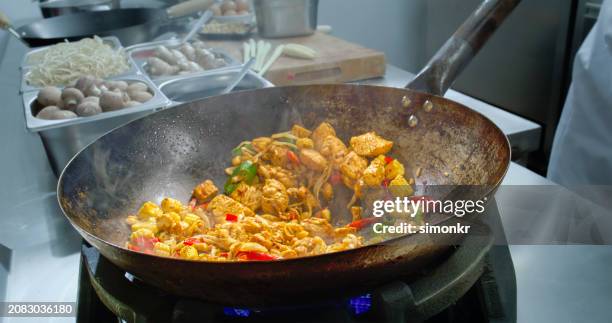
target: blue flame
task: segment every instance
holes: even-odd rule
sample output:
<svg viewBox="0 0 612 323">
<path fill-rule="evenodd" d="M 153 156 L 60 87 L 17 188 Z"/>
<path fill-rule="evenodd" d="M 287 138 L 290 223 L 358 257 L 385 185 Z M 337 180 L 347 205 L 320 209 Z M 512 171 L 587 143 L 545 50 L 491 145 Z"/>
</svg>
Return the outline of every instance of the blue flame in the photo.
<svg viewBox="0 0 612 323">
<path fill-rule="evenodd" d="M 251 310 L 247 309 L 224 307 L 223 310 L 224 314 L 231 317 L 249 317 L 251 313 Z"/>
<path fill-rule="evenodd" d="M 371 294 L 366 294 L 357 297 L 351 298 L 348 303 L 349 307 L 349 308 L 354 315 L 359 315 L 363 314 L 367 312 L 371 309 L 372 303 L 372 298 Z"/>
</svg>

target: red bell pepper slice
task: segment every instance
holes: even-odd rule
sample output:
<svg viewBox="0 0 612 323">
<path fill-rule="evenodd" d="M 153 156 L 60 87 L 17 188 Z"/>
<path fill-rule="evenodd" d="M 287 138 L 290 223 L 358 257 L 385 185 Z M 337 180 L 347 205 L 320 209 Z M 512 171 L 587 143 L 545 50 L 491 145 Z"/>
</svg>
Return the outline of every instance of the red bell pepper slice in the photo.
<svg viewBox="0 0 612 323">
<path fill-rule="evenodd" d="M 226 221 L 231 222 L 237 222 L 238 220 L 238 216 L 233 214 L 228 213 L 227 215 L 226 213 Z"/>
<path fill-rule="evenodd" d="M 252 251 L 248 251 L 244 252 L 237 252 L 236 257 L 242 260 L 257 261 L 266 261 L 275 260 L 279 259 L 279 258 L 273 255 L 265 253 Z"/>
<path fill-rule="evenodd" d="M 378 219 L 374 217 L 369 217 L 371 218 L 365 218 L 351 222 L 346 226 L 352 227 L 359 231 L 360 230 L 367 226 L 374 224 Z"/>
<path fill-rule="evenodd" d="M 190 246 L 199 241 L 198 240 L 197 238 L 188 238 L 183 241 L 184 246 L 185 245 Z"/>
<path fill-rule="evenodd" d="M 390 164 L 394 159 L 394 158 L 387 156 L 384 158 L 384 160 L 386 164 Z"/>
<path fill-rule="evenodd" d="M 300 162 L 299 158 L 293 151 L 289 150 L 287 152 L 287 157 L 290 161 L 292 163 L 296 165 L 300 165 L 301 162 Z"/>
<path fill-rule="evenodd" d="M 333 171 L 333 172 L 330 176 L 329 181 L 332 185 L 336 185 L 340 183 L 342 181 L 340 173 L 337 171 Z"/>
</svg>

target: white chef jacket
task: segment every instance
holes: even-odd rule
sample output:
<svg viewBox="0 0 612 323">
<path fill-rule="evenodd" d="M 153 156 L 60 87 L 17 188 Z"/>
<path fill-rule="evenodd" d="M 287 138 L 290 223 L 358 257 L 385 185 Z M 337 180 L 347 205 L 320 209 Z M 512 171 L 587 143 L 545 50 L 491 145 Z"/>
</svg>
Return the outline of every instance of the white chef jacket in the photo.
<svg viewBox="0 0 612 323">
<path fill-rule="evenodd" d="M 578 186 L 591 185 L 612 185 L 612 0 L 605 0 L 601 8 L 598 20 L 579 50 L 574 61 L 572 81 L 565 104 L 555 136 L 548 171 L 548 178 L 571 189 Z"/>
</svg>

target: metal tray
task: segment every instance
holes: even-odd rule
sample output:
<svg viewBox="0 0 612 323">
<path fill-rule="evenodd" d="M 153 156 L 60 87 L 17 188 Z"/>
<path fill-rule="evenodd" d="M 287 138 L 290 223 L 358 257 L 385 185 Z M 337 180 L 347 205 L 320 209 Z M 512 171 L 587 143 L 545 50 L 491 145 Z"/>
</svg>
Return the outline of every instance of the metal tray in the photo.
<svg viewBox="0 0 612 323">
<path fill-rule="evenodd" d="M 22 63 L 21 92 L 23 93 L 40 90 L 42 87 L 28 84 L 26 80 L 26 76 L 30 73 L 31 69 L 35 67 L 35 65 L 22 65 L 25 63 Z M 109 77 L 108 79 L 120 77 L 124 77 L 135 76 L 141 74 L 140 70 L 130 56 L 126 50 L 126 54 L 128 61 L 129 69 L 124 72 L 120 74 Z M 116 37 L 104 37 L 103 40 L 117 47 L 112 48 L 123 48 L 119 41 Z M 49 46 L 38 49 L 36 49 L 28 53 L 22 62 L 26 62 L 28 55 L 34 52 L 42 51 L 49 47 Z"/>
<path fill-rule="evenodd" d="M 241 67 L 232 67 L 234 68 L 208 73 L 204 73 L 185 75 L 159 84 L 159 89 L 169 100 L 173 106 L 211 96 L 217 95 L 234 79 L 235 75 L 239 73 Z M 232 92 L 271 87 L 275 86 L 271 82 L 251 71 L 249 71 L 244 78 Z"/>
<path fill-rule="evenodd" d="M 235 67 L 240 65 L 240 63 L 229 55 L 225 50 L 218 48 L 209 48 L 209 50 L 222 59 L 228 64 L 226 66 L 185 75 L 174 75 L 155 77 L 148 74 L 146 70 L 146 58 L 152 56 L 143 53 L 154 50 L 154 48 L 160 45 L 163 45 L 169 48 L 172 48 L 180 45 L 180 40 L 176 39 L 171 39 L 169 40 L 159 41 L 135 45 L 131 46 L 126 49 L 129 57 L 136 65 L 142 74 L 149 76 L 157 85 L 165 81 L 179 78 L 196 74 L 198 75 L 205 74 L 214 73 Z"/>
<path fill-rule="evenodd" d="M 38 91 L 27 92 L 22 95 L 27 129 L 32 132 L 36 132 L 40 135 L 53 170 L 57 176 L 71 158 L 84 147 L 99 137 L 111 130 L 124 124 L 168 107 L 170 102 L 148 78 L 142 75 L 127 76 L 108 78 L 110 80 L 140 81 L 146 83 L 154 95 L 152 99 L 138 106 L 132 107 L 110 112 L 105 112 L 94 116 L 60 120 L 45 120 L 36 118 L 32 112 L 32 105 L 36 99 Z"/>
</svg>

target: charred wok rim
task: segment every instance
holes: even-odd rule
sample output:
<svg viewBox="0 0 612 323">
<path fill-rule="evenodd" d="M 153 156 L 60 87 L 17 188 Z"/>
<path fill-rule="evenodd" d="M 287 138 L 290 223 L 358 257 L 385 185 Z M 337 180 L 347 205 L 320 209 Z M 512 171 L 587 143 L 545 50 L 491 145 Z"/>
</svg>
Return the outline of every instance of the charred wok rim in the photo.
<svg viewBox="0 0 612 323">
<path fill-rule="evenodd" d="M 84 234 L 91 239 L 95 240 L 103 244 L 120 249 L 129 253 L 133 253 L 139 256 L 157 258 L 188 263 L 199 263 L 211 265 L 230 266 L 242 265 L 246 263 L 250 265 L 256 264 L 265 265 L 269 265 L 275 263 L 283 264 L 289 262 L 316 258 L 327 257 L 350 252 L 359 249 L 375 249 L 390 243 L 396 243 L 400 240 L 420 233 L 406 234 L 375 244 L 361 246 L 357 248 L 350 249 L 316 255 L 311 255 L 300 257 L 274 260 L 252 261 L 205 261 L 159 256 L 130 250 L 124 247 L 101 239 L 76 225 L 67 214 L 62 203 L 60 195 L 64 176 L 66 171 L 77 157 L 84 151 L 104 137 L 118 129 L 147 117 L 175 109 L 187 107 L 191 106 L 195 102 L 204 102 L 212 100 L 220 96 L 212 96 L 207 98 L 182 104 L 164 109 L 147 115 L 112 129 L 85 146 L 81 149 L 68 162 L 60 174 L 56 188 L 56 197 L 62 213 L 77 232 Z M 453 109 L 458 108 L 467 110 L 488 121 L 499 135 L 505 139 L 505 149 L 508 153 L 503 172 L 496 183 L 492 184 L 490 189 L 482 197 L 487 197 L 493 195 L 507 174 L 510 164 L 512 151 L 511 151 L 509 139 L 495 123 L 481 113 L 453 100 L 429 93 L 405 88 L 400 88 L 372 85 L 321 83 L 323 84 L 305 85 L 295 85 L 257 89 L 234 92 L 246 94 L 258 91 L 268 91 L 281 90 L 285 88 L 339 87 L 362 88 L 383 88 L 418 94 L 436 98 L 437 100 L 448 101 L 454 104 Z M 453 218 L 451 216 L 437 224 L 441 224 Z M 233 93 L 221 95 L 222 96 L 233 95 Z M 206 109 L 205 103 L 201 108 Z"/>
</svg>

